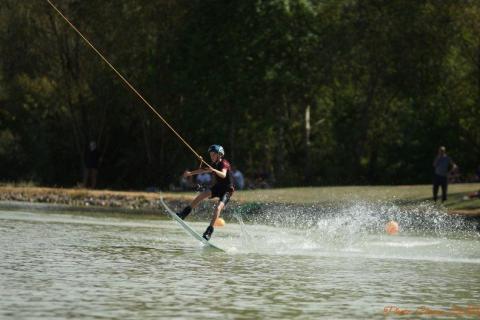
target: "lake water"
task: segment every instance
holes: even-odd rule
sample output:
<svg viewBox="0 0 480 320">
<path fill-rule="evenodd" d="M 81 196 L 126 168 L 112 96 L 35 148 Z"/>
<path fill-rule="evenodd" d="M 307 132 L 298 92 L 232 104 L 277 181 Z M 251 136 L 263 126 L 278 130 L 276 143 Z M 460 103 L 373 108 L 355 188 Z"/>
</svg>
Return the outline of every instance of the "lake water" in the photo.
<svg viewBox="0 0 480 320">
<path fill-rule="evenodd" d="M 384 308 L 388 309 L 387 318 L 421 318 L 421 314 L 399 315 L 394 312 L 438 312 L 441 318 L 463 316 L 480 317 L 480 236 L 473 229 L 430 231 L 407 230 L 391 237 L 382 232 L 349 227 L 349 219 L 340 221 L 336 218 L 322 219 L 303 227 L 246 223 L 228 221 L 225 227 L 216 229 L 212 240 L 227 253 L 207 250 L 168 218 L 140 218 L 132 215 L 116 216 L 71 214 L 0 210 L 0 319 L 58 319 L 73 318 L 104 319 L 148 319 L 171 318 L 198 319 L 320 319 L 385 319 Z M 206 228 L 207 222 L 190 222 L 200 233 Z"/>
</svg>

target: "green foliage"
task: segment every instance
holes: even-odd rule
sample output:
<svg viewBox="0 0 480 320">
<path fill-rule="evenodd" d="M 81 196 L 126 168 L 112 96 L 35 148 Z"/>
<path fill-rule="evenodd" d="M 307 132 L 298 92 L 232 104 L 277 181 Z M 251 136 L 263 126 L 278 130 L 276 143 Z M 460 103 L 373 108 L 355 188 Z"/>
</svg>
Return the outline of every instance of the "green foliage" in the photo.
<svg viewBox="0 0 480 320">
<path fill-rule="evenodd" d="M 385 184 L 429 182 L 432 161 L 438 145 L 446 145 L 464 173 L 473 172 L 480 160 L 480 4 L 472 1 L 343 1 L 273 0 L 219 1 L 181 0 L 165 1 L 123 0 L 117 2 L 58 0 L 59 7 L 87 37 L 197 151 L 207 157 L 205 150 L 212 142 L 224 145 L 229 159 L 249 177 L 266 172 L 276 186 L 332 184 Z M 139 100 L 46 2 L 3 0 L 0 12 L 0 180 L 32 180 L 41 184 L 74 185 L 82 180 L 84 147 L 94 139 L 101 150 L 100 187 L 134 188 L 175 183 L 183 170 L 199 165 L 193 155 Z"/>
</svg>

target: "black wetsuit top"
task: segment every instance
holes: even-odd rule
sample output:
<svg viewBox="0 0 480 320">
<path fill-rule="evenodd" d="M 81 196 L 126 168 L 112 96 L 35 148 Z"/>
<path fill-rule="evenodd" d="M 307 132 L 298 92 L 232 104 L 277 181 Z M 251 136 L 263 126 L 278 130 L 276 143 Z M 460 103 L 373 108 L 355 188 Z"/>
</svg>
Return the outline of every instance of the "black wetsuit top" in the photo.
<svg viewBox="0 0 480 320">
<path fill-rule="evenodd" d="M 218 175 L 214 174 L 215 179 L 215 183 L 211 189 L 212 193 L 212 197 L 220 197 L 224 194 L 228 192 L 229 193 L 233 193 L 234 189 L 233 178 L 231 171 L 231 165 L 227 160 L 223 159 L 214 164 L 213 162 L 212 167 L 219 171 L 223 171 L 223 169 L 227 169 L 226 176 L 225 178 L 220 178 Z"/>
</svg>

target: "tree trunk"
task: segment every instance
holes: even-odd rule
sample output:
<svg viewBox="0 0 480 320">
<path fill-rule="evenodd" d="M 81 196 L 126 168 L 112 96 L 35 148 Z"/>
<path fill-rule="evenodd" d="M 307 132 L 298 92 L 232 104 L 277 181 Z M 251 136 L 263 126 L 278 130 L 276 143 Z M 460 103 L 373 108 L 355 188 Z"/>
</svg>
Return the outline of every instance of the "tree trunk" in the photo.
<svg viewBox="0 0 480 320">
<path fill-rule="evenodd" d="M 305 160 L 304 171 L 304 182 L 308 184 L 312 183 L 311 172 L 311 149 L 310 151 L 311 142 L 310 138 L 311 134 L 311 124 L 310 120 L 312 119 L 310 117 L 311 105 L 309 104 L 308 103 L 305 109 L 305 157 L 304 162 Z"/>
</svg>

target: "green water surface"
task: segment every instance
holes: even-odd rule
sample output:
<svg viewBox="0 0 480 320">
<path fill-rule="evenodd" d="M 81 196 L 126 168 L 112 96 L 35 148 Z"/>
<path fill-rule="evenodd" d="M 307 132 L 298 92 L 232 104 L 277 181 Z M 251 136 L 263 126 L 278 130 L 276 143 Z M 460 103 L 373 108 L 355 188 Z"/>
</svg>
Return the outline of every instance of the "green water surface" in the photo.
<svg viewBox="0 0 480 320">
<path fill-rule="evenodd" d="M 205 249 L 169 219 L 135 219 L 128 217 L 103 217 L 19 211 L 0 211 L 0 286 L 2 294 L 0 301 L 0 319 L 59 319 L 74 318 L 97 319 L 293 319 L 385 319 L 384 308 L 390 306 L 413 310 L 423 306 L 437 310 L 448 310 L 454 306 L 478 306 L 480 299 L 480 241 L 477 233 L 460 231 L 449 234 L 402 233 L 394 237 L 379 233 L 356 234 L 351 230 L 329 229 L 330 221 L 322 221 L 308 229 L 249 224 L 243 226 L 233 221 L 215 231 L 212 240 L 227 251 L 223 253 Z M 192 222 L 192 226 L 201 233 L 206 226 L 206 222 Z M 407 318 L 389 313 L 387 318 Z"/>
</svg>

